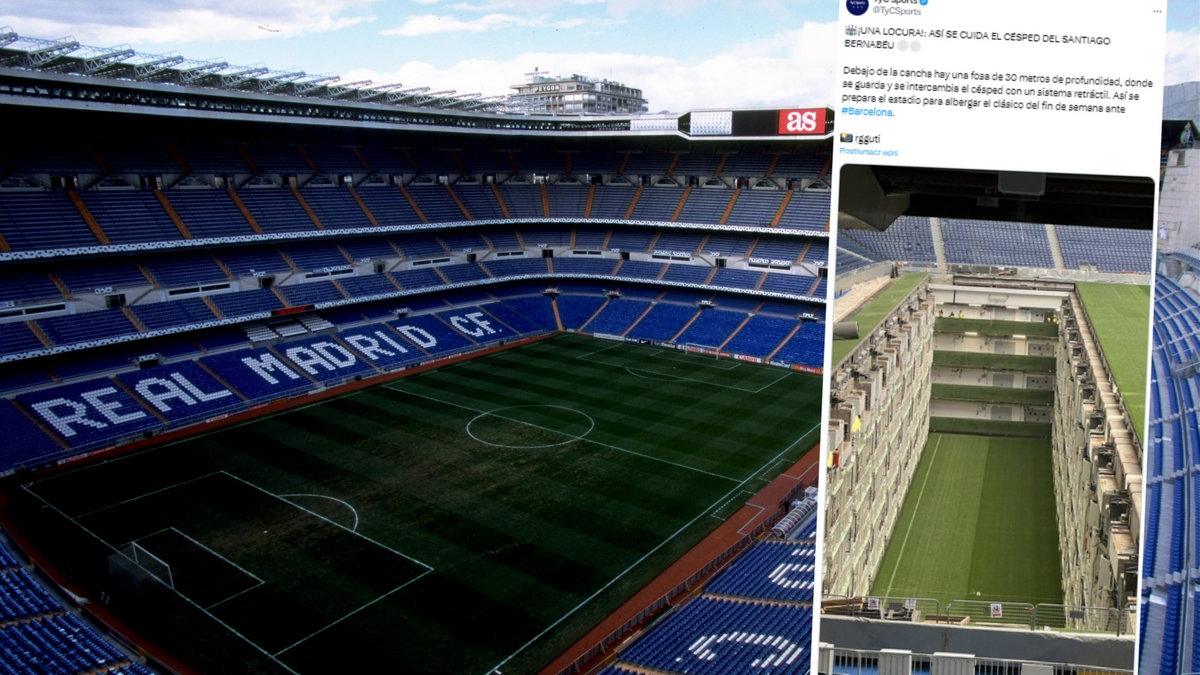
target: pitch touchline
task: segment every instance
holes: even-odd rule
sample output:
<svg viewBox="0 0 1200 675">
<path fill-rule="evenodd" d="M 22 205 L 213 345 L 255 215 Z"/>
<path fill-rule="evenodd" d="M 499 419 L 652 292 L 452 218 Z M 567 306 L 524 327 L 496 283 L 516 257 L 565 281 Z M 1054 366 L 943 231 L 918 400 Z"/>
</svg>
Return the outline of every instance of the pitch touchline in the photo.
<svg viewBox="0 0 1200 675">
<path fill-rule="evenodd" d="M 756 389 L 751 389 L 700 380 L 693 378 L 670 375 L 680 381 L 693 382 L 717 388 L 756 394 L 761 392 L 786 378 L 792 371 L 785 371 L 778 378 Z M 628 369 L 632 367 L 589 358 L 588 357 L 613 349 L 621 343 L 616 345 L 575 357 L 578 360 L 586 360 L 590 362 L 613 367 L 624 367 Z M 737 362 L 734 367 L 719 369 L 726 371 L 732 371 L 741 362 Z M 655 358 L 667 358 L 660 356 L 655 356 Z M 650 371 L 644 368 L 636 369 Z"/>
<path fill-rule="evenodd" d="M 820 425 L 819 421 L 803 435 L 786 448 L 773 457 L 728 492 L 719 497 L 715 501 L 641 557 L 591 595 L 582 601 L 493 667 L 485 671 L 485 675 L 492 675 L 513 658 L 556 627 L 583 606 L 594 599 L 624 576 L 630 571 L 675 538 L 682 532 L 707 515 L 718 504 L 729 499 L 739 491 L 765 467 L 779 459 L 795 445 Z"/>
<path fill-rule="evenodd" d="M 912 514 L 902 542 L 901 548 L 897 557 L 884 597 L 889 597 L 893 586 L 895 576 L 899 569 L 901 560 L 903 560 L 903 554 L 913 525 L 917 518 L 919 507 L 929 476 L 933 471 L 937 453 L 943 436 L 939 435 L 930 459 L 929 467 L 924 478 L 916 500 Z"/>
<path fill-rule="evenodd" d="M 525 424 L 533 428 L 569 436 L 560 431 L 521 420 L 508 417 L 457 403 L 402 389 L 398 389 L 389 385 L 383 385 L 387 388 L 400 393 L 417 397 L 443 404 L 453 406 L 479 414 L 489 414 L 510 421 Z M 657 457 L 590 439 L 571 437 L 578 440 L 624 453 L 639 456 L 651 460 L 671 465 L 688 470 L 731 481 L 737 481 L 738 479 Z"/>
</svg>

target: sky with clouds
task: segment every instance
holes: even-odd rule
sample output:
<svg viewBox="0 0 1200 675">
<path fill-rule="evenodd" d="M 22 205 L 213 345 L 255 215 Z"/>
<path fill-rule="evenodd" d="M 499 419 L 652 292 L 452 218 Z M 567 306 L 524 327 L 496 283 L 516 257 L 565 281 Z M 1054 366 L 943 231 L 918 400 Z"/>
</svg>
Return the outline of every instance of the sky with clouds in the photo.
<svg viewBox="0 0 1200 675">
<path fill-rule="evenodd" d="M 234 64 L 338 75 L 346 82 L 398 83 L 486 95 L 505 94 L 535 68 L 558 75 L 580 74 L 623 82 L 643 89 L 653 111 L 681 111 L 711 107 L 816 106 L 832 104 L 837 0 L 213 0 L 200 4 L 178 0 L 41 0 L 37 2 L 0 2 L 0 22 L 23 36 L 53 39 L 70 36 L 88 46 L 128 45 L 143 53 L 176 53 L 192 59 L 222 59 Z M 1200 69 L 1200 4 L 1192 0 L 1169 0 L 1166 84 L 1195 79 Z"/>
</svg>

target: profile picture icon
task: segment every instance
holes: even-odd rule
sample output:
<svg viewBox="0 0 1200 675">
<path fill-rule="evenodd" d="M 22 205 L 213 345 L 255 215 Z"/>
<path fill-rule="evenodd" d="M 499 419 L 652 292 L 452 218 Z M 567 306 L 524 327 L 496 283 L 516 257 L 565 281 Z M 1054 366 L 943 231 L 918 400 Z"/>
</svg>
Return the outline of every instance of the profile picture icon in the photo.
<svg viewBox="0 0 1200 675">
<path fill-rule="evenodd" d="M 853 134 L 842 132 L 839 137 L 841 142 L 848 143 L 853 142 L 854 137 Z"/>
<path fill-rule="evenodd" d="M 866 12 L 869 6 L 869 0 L 846 0 L 846 6 L 848 11 L 853 15 L 860 16 Z"/>
</svg>

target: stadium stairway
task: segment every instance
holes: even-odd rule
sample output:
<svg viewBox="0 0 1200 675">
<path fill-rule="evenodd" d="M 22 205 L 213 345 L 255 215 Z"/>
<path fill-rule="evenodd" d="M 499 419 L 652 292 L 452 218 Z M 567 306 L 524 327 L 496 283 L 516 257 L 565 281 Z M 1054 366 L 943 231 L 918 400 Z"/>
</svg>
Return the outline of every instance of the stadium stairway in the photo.
<svg viewBox="0 0 1200 675">
<path fill-rule="evenodd" d="M 1055 269 L 1066 269 L 1066 265 L 1063 257 L 1060 243 L 1055 225 L 1050 224 L 1045 225 L 1047 237 L 1050 245 L 1050 251 L 1055 265 Z"/>
<path fill-rule="evenodd" d="M 945 245 L 943 239 L 939 218 L 931 217 L 929 220 L 936 259 L 939 268 L 944 268 L 946 261 Z"/>
</svg>

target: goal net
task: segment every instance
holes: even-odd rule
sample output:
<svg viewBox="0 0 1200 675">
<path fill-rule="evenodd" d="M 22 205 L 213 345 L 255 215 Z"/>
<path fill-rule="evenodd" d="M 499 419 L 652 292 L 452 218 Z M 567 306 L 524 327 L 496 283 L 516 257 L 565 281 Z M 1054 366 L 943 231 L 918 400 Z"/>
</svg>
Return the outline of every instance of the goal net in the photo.
<svg viewBox="0 0 1200 675">
<path fill-rule="evenodd" d="M 683 350 L 686 352 L 706 356 L 710 356 L 715 359 L 719 359 L 719 350 L 717 347 L 709 345 L 704 345 L 697 343 L 693 343 L 689 342 L 684 345 Z"/>
<path fill-rule="evenodd" d="M 171 565 L 155 555 L 136 542 L 130 542 L 109 557 L 110 574 L 120 574 L 139 584 L 153 579 L 171 589 L 175 588 Z"/>
</svg>

